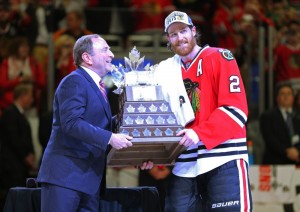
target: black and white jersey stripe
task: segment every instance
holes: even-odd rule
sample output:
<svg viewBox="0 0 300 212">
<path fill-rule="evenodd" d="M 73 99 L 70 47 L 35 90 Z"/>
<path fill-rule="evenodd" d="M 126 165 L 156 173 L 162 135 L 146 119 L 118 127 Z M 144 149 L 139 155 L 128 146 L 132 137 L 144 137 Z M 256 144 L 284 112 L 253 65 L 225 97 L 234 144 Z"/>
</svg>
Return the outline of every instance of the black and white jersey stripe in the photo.
<svg viewBox="0 0 300 212">
<path fill-rule="evenodd" d="M 247 154 L 247 149 L 246 140 L 247 139 L 244 138 L 240 139 L 232 139 L 225 142 L 210 150 L 207 150 L 202 142 L 199 142 L 199 143 L 198 147 L 186 150 L 176 159 L 176 162 L 189 162 L 204 158 L 216 157 L 229 156 L 233 156 L 243 154 Z"/>
<path fill-rule="evenodd" d="M 217 108 L 221 110 L 225 113 L 230 117 L 238 124 L 243 128 L 246 123 L 247 119 L 247 115 L 241 110 L 240 109 L 233 106 L 224 106 Z"/>
</svg>

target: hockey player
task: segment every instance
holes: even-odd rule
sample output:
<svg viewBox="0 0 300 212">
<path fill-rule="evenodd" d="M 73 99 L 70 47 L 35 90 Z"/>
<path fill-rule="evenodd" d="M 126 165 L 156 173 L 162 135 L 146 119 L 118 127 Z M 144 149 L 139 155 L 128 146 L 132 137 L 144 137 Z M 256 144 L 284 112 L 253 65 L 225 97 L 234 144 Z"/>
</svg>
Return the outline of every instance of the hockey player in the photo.
<svg viewBox="0 0 300 212">
<path fill-rule="evenodd" d="M 188 148 L 177 159 L 172 172 L 172 176 L 166 199 L 166 211 L 220 211 L 252 211 L 252 201 L 248 173 L 248 158 L 246 142 L 246 130 L 245 126 L 248 113 L 246 97 L 243 82 L 235 58 L 229 50 L 209 47 L 208 45 L 202 47 L 197 44 L 197 31 L 190 18 L 187 14 L 179 11 L 174 11 L 165 18 L 165 30 L 168 41 L 168 46 L 176 55 L 160 63 L 157 68 L 157 79 L 162 86 L 164 98 L 169 101 L 171 107 L 180 123 L 186 127 L 176 135 L 182 136 L 180 143 Z M 190 117 L 187 107 L 191 107 L 194 117 L 194 121 Z M 180 90 L 181 86 L 186 91 L 184 96 Z M 180 77 L 181 82 L 177 81 Z"/>
</svg>

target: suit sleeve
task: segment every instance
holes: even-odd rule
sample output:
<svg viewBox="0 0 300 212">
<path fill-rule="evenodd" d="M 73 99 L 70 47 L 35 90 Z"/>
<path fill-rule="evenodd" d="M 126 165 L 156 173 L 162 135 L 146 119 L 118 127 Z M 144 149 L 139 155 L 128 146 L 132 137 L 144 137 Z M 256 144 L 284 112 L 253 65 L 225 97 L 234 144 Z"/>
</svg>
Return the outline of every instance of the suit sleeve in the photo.
<svg viewBox="0 0 300 212">
<path fill-rule="evenodd" d="M 88 144 L 92 145 L 105 151 L 107 148 L 108 143 L 112 134 L 108 126 L 111 126 L 111 117 L 109 118 L 106 117 L 104 109 L 101 105 L 101 103 L 94 91 L 84 78 L 77 75 L 72 75 L 64 80 L 60 87 L 55 100 L 59 106 L 58 112 L 61 119 L 59 120 L 62 127 L 63 132 L 70 136 L 74 138 L 82 141 Z"/>
</svg>

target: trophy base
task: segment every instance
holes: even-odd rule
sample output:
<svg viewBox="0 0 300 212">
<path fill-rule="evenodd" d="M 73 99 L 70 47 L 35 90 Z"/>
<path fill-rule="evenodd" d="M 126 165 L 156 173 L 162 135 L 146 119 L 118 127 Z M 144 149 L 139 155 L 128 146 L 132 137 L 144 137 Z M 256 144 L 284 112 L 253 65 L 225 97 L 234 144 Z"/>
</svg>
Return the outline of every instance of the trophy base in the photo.
<svg viewBox="0 0 300 212">
<path fill-rule="evenodd" d="M 119 150 L 112 148 L 108 154 L 107 159 L 107 165 L 113 167 L 139 166 L 144 163 L 142 162 L 151 161 L 156 165 L 173 165 L 178 155 L 186 149 L 184 146 L 178 144 L 182 137 L 175 135 L 185 127 L 179 125 L 174 114 L 171 110 L 169 103 L 163 99 L 161 86 L 144 85 L 138 85 L 136 86 L 126 86 L 119 100 L 119 107 L 120 111 L 117 117 L 117 124 L 115 132 L 125 134 L 133 137 L 132 142 L 133 146 Z"/>
<path fill-rule="evenodd" d="M 173 165 L 177 156 L 186 149 L 186 147 L 178 144 L 181 138 L 182 137 L 164 137 L 162 138 L 134 138 L 130 141 L 133 143 L 133 146 L 124 149 L 118 150 L 112 148 L 109 153 L 107 157 L 108 165 L 110 167 L 119 167 L 138 166 L 142 165 L 145 161 L 152 161 L 156 165 Z"/>
</svg>

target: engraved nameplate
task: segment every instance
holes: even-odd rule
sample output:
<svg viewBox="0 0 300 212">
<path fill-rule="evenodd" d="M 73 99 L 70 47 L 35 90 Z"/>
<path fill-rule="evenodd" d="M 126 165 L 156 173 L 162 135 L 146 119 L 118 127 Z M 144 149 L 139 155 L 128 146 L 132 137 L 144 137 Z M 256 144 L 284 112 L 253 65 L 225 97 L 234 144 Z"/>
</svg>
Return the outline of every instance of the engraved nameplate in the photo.
<svg viewBox="0 0 300 212">
<path fill-rule="evenodd" d="M 157 86 L 151 85 L 137 85 L 135 86 L 126 86 L 126 97 L 127 101 L 152 101 L 163 100 L 161 89 L 161 86 L 155 85 Z"/>
</svg>

